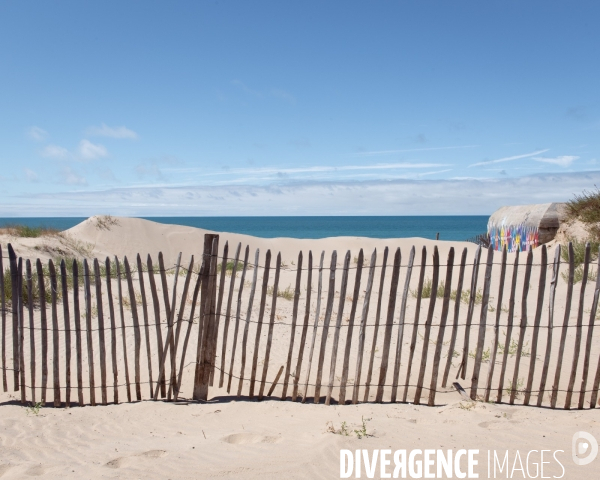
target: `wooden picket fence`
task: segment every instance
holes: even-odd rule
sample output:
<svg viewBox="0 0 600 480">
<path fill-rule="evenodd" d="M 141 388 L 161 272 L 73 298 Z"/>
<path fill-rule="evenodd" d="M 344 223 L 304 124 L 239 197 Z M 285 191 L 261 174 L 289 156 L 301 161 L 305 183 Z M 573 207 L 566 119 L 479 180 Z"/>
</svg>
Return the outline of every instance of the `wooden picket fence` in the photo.
<svg viewBox="0 0 600 480">
<path fill-rule="evenodd" d="M 454 248 L 449 248 L 446 264 L 441 263 L 437 245 L 430 257 L 423 246 L 419 263 L 413 246 L 404 265 L 400 248 L 396 249 L 391 260 L 386 246 L 381 259 L 376 249 L 367 262 L 361 249 L 352 262 L 349 250 L 340 264 L 335 250 L 327 266 L 324 251 L 317 266 L 310 251 L 305 262 L 302 251 L 290 269 L 278 254 L 273 266 L 270 250 L 261 264 L 259 249 L 250 263 L 250 249 L 239 244 L 232 257 L 227 242 L 220 253 L 218 235 L 206 234 L 200 266 L 191 258 L 187 267 L 181 264 L 181 253 L 175 265 L 166 267 L 161 253 L 156 267 L 148 254 L 145 264 L 138 254 L 134 266 L 125 258 L 54 264 L 20 259 L 9 244 L 7 257 L 0 255 L 3 389 L 8 390 L 7 372 L 13 371 L 12 384 L 22 403 L 47 403 L 52 389 L 54 406 L 109 404 L 109 389 L 114 403 L 147 399 L 208 400 L 209 387 L 214 389 L 214 397 L 273 397 L 318 403 L 399 402 L 436 405 L 460 394 L 468 399 L 565 408 L 596 407 L 600 378 L 600 338 L 594 332 L 600 287 L 599 269 L 593 270 L 589 244 L 582 265 L 576 265 L 573 247 L 569 244 L 567 270 L 560 275 L 560 246 L 555 247 L 554 261 L 548 262 L 546 246 L 540 248 L 539 263 L 533 264 L 533 251 L 516 253 L 511 266 L 507 253 L 478 247 L 470 263 L 466 247 L 456 259 Z M 295 286 L 282 289 L 285 275 Z M 4 275 L 4 260 L 9 259 L 10 275 Z M 595 275 L 594 291 L 585 288 Z M 254 301 L 258 289 L 258 312 Z M 562 313 L 562 323 L 554 320 Z"/>
</svg>

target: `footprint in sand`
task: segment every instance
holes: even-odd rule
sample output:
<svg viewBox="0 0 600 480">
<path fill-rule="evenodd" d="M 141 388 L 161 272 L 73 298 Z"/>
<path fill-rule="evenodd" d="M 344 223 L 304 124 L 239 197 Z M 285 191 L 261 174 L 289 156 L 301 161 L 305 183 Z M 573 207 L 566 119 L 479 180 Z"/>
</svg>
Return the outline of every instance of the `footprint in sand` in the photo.
<svg viewBox="0 0 600 480">
<path fill-rule="evenodd" d="M 226 443 L 239 445 L 240 444 L 251 444 L 264 443 L 273 444 L 281 442 L 282 438 L 274 436 L 265 436 L 257 434 L 247 433 L 239 433 L 235 434 L 232 434 L 222 438 L 221 440 Z"/>
<path fill-rule="evenodd" d="M 140 457 L 145 458 L 159 458 L 164 456 L 168 453 L 163 450 L 152 450 L 144 452 L 138 454 L 129 456 L 121 457 L 114 459 L 105 464 L 106 467 L 113 468 L 121 468 L 127 465 L 136 459 Z"/>
</svg>

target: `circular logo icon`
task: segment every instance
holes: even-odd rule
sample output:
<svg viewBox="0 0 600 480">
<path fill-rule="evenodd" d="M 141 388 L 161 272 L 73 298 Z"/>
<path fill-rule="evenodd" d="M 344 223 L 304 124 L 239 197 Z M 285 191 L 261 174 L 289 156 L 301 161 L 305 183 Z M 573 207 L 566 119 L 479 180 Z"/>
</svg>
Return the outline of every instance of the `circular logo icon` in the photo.
<svg viewBox="0 0 600 480">
<path fill-rule="evenodd" d="M 598 453 L 598 444 L 594 436 L 584 431 L 580 431 L 573 434 L 572 445 L 572 457 L 575 464 L 583 466 L 591 463 L 596 457 Z"/>
</svg>

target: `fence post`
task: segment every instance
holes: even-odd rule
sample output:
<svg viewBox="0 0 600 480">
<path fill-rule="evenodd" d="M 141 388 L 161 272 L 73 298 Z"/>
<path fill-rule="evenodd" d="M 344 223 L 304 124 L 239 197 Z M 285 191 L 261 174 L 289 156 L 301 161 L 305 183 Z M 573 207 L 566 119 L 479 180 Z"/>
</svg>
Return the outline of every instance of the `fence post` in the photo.
<svg viewBox="0 0 600 480">
<path fill-rule="evenodd" d="M 210 268 L 204 268 L 201 289 L 200 320 L 199 324 L 201 329 L 201 333 L 198 338 L 203 341 L 199 342 L 198 346 L 199 352 L 194 384 L 193 397 L 196 400 L 207 400 L 208 392 L 208 377 L 204 372 L 209 373 L 210 365 L 214 364 L 214 358 L 206 355 L 206 349 L 211 347 L 213 339 L 212 334 L 216 335 L 219 332 L 213 332 L 211 326 L 215 319 L 216 293 L 216 272 L 219 235 L 213 234 L 205 234 L 204 239 L 203 259 Z"/>
</svg>

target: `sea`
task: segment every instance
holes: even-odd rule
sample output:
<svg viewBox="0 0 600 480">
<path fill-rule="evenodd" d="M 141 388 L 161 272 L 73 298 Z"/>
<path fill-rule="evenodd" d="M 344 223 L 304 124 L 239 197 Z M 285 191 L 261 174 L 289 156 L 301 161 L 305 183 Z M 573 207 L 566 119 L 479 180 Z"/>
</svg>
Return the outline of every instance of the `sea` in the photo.
<svg viewBox="0 0 600 480">
<path fill-rule="evenodd" d="M 272 217 L 245 217 L 139 217 L 161 223 L 191 226 L 221 232 L 239 233 L 265 238 L 286 237 L 306 239 L 313 239 L 340 236 L 355 236 L 375 238 L 395 238 L 418 237 L 433 239 L 439 234 L 439 240 L 463 241 L 486 232 L 488 216 L 287 216 Z M 0 218 L 0 227 L 17 224 L 32 227 L 47 227 L 59 230 L 66 230 L 85 220 L 85 217 L 22 217 L 18 218 Z"/>
</svg>

